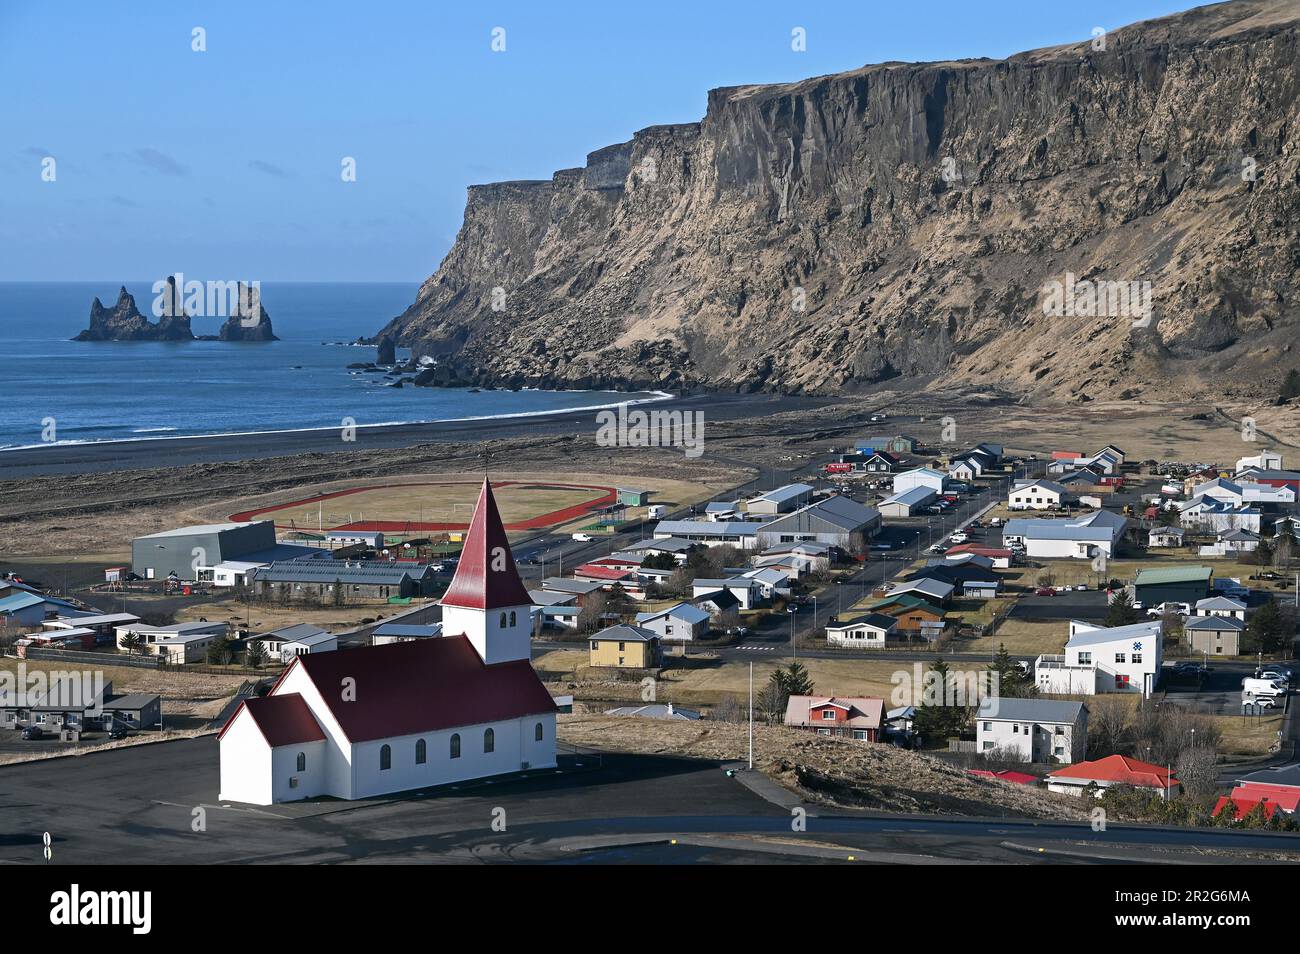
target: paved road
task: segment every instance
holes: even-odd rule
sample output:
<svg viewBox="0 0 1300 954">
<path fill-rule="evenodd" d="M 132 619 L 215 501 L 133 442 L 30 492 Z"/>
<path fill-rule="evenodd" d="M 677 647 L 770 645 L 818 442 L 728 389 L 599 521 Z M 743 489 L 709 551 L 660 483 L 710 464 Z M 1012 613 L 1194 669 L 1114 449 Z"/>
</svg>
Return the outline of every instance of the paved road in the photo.
<svg viewBox="0 0 1300 954">
<path fill-rule="evenodd" d="M 504 862 L 513 861 L 566 862 L 637 860 L 692 860 L 747 861 L 777 853 L 786 861 L 832 860 L 836 857 L 800 854 L 799 838 L 856 852 L 862 860 L 1047 861 L 1153 860 L 1140 846 L 1300 851 L 1300 837 L 1263 832 L 1112 826 L 1100 833 L 1083 824 L 963 817 L 937 817 L 810 810 L 804 837 L 792 833 L 790 804 L 767 801 L 711 761 L 645 756 L 565 756 L 560 772 L 543 772 L 526 779 L 450 787 L 399 799 L 378 799 L 360 803 L 323 802 L 258 808 L 217 802 L 217 742 L 210 737 L 0 768 L 0 864 L 38 861 L 43 830 L 52 833 L 55 864 L 186 863 Z M 506 832 L 490 830 L 495 809 L 505 810 Z M 681 838 L 684 851 L 674 854 L 669 839 Z M 745 836 L 719 844 L 707 836 Z"/>
</svg>

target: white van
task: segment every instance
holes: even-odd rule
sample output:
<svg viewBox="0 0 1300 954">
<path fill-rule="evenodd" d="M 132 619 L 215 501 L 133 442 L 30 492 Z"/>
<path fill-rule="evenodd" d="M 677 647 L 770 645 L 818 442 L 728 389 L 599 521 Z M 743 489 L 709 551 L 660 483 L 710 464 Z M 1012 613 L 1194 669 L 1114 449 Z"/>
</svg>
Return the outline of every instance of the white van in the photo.
<svg viewBox="0 0 1300 954">
<path fill-rule="evenodd" d="M 1258 697 L 1265 696 L 1274 696 L 1279 697 L 1287 695 L 1287 687 L 1267 678 L 1245 677 L 1242 682 L 1242 693 Z"/>
<path fill-rule="evenodd" d="M 572 540 L 579 542 L 590 542 L 593 540 L 593 536 L 588 533 L 579 532 L 572 534 Z"/>
<path fill-rule="evenodd" d="M 662 504 L 648 506 L 647 511 L 647 519 L 654 520 L 661 519 L 667 516 L 668 510 L 667 506 Z"/>
</svg>

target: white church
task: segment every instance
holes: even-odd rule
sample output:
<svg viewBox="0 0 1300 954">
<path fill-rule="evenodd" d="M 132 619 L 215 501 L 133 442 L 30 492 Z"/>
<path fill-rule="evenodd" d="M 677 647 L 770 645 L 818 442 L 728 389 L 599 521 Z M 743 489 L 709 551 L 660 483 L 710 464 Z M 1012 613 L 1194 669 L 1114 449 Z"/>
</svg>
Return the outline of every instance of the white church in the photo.
<svg viewBox="0 0 1300 954">
<path fill-rule="evenodd" d="M 489 483 L 485 481 L 466 537 L 458 568 L 443 601 L 443 637 L 297 656 L 265 697 L 248 699 L 241 704 L 220 732 L 220 799 L 263 805 L 320 796 L 355 799 L 556 765 L 556 706 L 530 663 L 531 599 L 519 576 Z"/>
</svg>

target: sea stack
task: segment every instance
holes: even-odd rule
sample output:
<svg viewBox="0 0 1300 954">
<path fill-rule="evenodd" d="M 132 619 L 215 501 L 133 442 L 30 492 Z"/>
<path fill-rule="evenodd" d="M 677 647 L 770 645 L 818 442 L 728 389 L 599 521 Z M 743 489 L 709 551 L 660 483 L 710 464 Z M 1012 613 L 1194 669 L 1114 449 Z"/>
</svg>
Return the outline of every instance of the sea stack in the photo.
<svg viewBox="0 0 1300 954">
<path fill-rule="evenodd" d="M 227 319 L 221 328 L 218 337 L 221 341 L 235 341 L 262 342 L 280 340 L 274 335 L 270 317 L 260 303 L 260 290 L 250 290 L 242 282 L 239 287 L 238 298 L 240 313 Z"/>
<path fill-rule="evenodd" d="M 396 351 L 394 341 L 389 336 L 382 336 L 378 342 L 377 347 L 377 358 L 376 363 L 382 365 L 392 365 L 396 363 Z"/>
<path fill-rule="evenodd" d="M 158 324 L 151 323 L 138 309 L 134 297 L 122 286 L 116 304 L 112 309 L 106 308 L 97 296 L 92 302 L 89 327 L 78 334 L 73 340 L 80 341 L 104 341 L 193 340 L 189 317 L 181 309 L 177 315 L 165 315 Z"/>
</svg>

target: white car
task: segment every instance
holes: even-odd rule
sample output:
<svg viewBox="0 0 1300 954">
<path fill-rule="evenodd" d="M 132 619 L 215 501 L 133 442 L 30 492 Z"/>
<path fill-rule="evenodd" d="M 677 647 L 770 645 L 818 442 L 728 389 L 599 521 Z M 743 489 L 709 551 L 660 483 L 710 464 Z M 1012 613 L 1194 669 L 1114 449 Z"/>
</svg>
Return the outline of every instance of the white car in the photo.
<svg viewBox="0 0 1300 954">
<path fill-rule="evenodd" d="M 1259 695 L 1243 694 L 1242 707 L 1274 708 L 1278 705 L 1277 700 L 1273 697 L 1265 695 Z"/>
<path fill-rule="evenodd" d="M 590 542 L 594 539 L 591 534 L 579 532 L 572 534 L 572 540 L 579 542 Z"/>
<path fill-rule="evenodd" d="M 961 531 L 954 533 L 948 538 L 950 542 L 959 544 L 966 542 L 969 538 L 967 534 Z"/>
</svg>

